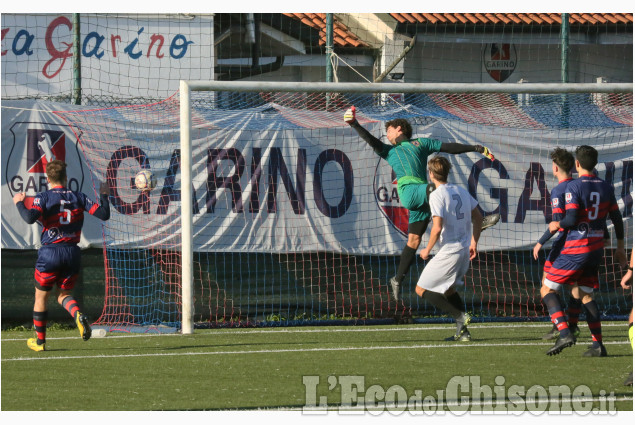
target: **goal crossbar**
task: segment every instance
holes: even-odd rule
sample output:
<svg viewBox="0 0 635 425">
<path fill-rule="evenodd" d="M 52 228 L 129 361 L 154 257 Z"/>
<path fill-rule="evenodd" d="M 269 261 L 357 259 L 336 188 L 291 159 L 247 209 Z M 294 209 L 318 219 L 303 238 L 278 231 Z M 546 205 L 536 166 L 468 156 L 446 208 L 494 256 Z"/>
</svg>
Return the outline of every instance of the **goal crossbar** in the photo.
<svg viewBox="0 0 635 425">
<path fill-rule="evenodd" d="M 503 93 L 518 94 L 522 93 L 533 94 L 595 93 L 633 93 L 633 83 L 525 83 L 513 84 L 485 83 L 481 84 L 469 83 L 344 83 L 269 82 L 237 81 L 183 81 L 180 83 L 192 91 L 282 92 L 324 92 L 369 93 Z"/>
</svg>

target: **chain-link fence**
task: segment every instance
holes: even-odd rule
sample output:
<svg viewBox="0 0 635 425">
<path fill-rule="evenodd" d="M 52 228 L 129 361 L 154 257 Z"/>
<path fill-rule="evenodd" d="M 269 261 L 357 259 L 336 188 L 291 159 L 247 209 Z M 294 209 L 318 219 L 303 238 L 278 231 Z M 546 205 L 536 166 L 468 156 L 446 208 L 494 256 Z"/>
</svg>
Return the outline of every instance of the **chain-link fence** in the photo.
<svg viewBox="0 0 635 425">
<path fill-rule="evenodd" d="M 1 281 L 2 329 L 22 325 L 30 328 L 33 320 L 32 316 L 34 297 L 34 269 L 38 251 L 32 250 L 14 250 L 2 249 L 1 254 Z M 74 293 L 83 311 L 92 321 L 98 318 L 101 313 L 104 303 L 105 285 L 105 271 L 103 257 L 103 251 L 99 249 L 82 250 L 82 266 Z M 53 292 L 49 304 L 49 321 L 57 323 L 72 323 L 72 318 L 61 306 L 57 305 Z"/>
</svg>

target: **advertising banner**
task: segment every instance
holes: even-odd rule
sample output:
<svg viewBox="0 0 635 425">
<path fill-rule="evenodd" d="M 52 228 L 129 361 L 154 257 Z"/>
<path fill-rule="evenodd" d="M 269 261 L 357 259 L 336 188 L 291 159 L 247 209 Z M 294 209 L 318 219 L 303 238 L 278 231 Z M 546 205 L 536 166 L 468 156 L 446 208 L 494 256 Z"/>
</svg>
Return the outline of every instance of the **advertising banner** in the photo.
<svg viewBox="0 0 635 425">
<path fill-rule="evenodd" d="M 213 15 L 157 14 L 79 14 L 80 69 L 78 74 L 73 70 L 73 52 L 76 42 L 75 28 L 72 14 L 2 14 L 2 98 L 18 98 L 52 96 L 70 96 L 77 82 L 83 96 L 113 96 L 121 99 L 141 97 L 164 98 L 178 91 L 179 79 L 214 80 Z"/>
<path fill-rule="evenodd" d="M 262 252 L 339 251 L 358 254 L 398 254 L 407 240 L 408 212 L 401 205 L 393 172 L 388 164 L 346 125 L 309 131 L 274 120 L 258 131 L 202 125 L 206 130 L 192 133 L 194 249 Z M 111 220 L 107 222 L 110 246 L 146 248 L 159 242 L 164 245 L 179 240 L 180 226 L 179 122 L 161 127 L 149 126 L 143 121 L 124 120 L 128 108 L 113 110 L 114 116 L 125 121 L 125 139 L 87 142 L 84 149 L 93 153 L 87 160 L 77 144 L 77 135 L 53 111 L 82 109 L 72 105 L 25 101 L 3 102 L 2 137 L 2 247 L 20 249 L 37 247 L 40 227 L 23 223 L 11 199 L 16 192 L 26 192 L 28 200 L 47 188 L 44 167 L 49 158 L 64 159 L 69 165 L 69 186 L 98 199 L 94 187 L 108 178 L 117 191 L 111 194 Z M 531 249 L 551 221 L 551 189 L 557 184 L 552 174 L 549 153 L 556 145 L 572 150 L 585 143 L 597 147 L 601 159 L 596 168 L 598 175 L 613 184 L 615 195 L 627 227 L 632 230 L 632 127 L 565 130 L 503 128 L 446 120 L 415 126 L 415 136 L 489 146 L 497 157 L 494 162 L 477 153 L 447 155 L 453 166 L 449 180 L 468 189 L 478 202 L 483 214 L 500 213 L 501 221 L 483 234 L 480 249 Z M 130 183 L 141 168 L 150 168 L 157 177 L 157 186 L 147 199 Z M 83 241 L 86 247 L 102 245 L 102 222 L 87 216 Z M 382 121 L 365 122 L 370 133 L 380 135 L 384 132 Z M 259 112 L 242 111 L 244 122 Z M 151 222 L 151 231 L 134 231 Z"/>
</svg>

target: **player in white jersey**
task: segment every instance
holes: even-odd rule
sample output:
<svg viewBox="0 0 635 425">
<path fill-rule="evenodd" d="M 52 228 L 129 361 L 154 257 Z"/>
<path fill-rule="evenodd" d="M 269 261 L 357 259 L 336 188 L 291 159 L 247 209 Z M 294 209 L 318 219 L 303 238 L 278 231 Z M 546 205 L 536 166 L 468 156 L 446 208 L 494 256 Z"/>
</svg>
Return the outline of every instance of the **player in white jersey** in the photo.
<svg viewBox="0 0 635 425">
<path fill-rule="evenodd" d="M 466 313 L 464 304 L 455 288 L 464 284 L 463 279 L 469 268 L 470 260 L 476 257 L 477 245 L 481 231 L 482 215 L 477 207 L 478 203 L 465 189 L 456 185 L 447 183 L 447 179 L 452 165 L 445 157 L 436 156 L 428 161 L 428 179 L 437 186 L 430 196 L 429 202 L 433 224 L 428 244 L 419 255 L 425 260 L 429 259 L 431 251 L 437 242 L 440 248 L 433 259 L 429 261 L 422 273 L 417 284 L 416 293 L 436 307 L 450 314 L 455 319 L 457 326 L 456 334 L 445 340 L 469 341 L 471 336 L 467 328 L 471 316 Z"/>
</svg>

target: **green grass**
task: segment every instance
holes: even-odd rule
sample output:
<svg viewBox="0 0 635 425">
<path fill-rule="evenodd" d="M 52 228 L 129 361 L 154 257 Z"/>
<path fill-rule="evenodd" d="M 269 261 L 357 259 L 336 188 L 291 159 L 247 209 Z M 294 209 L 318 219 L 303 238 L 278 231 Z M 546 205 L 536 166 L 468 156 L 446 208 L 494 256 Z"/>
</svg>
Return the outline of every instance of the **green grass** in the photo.
<svg viewBox="0 0 635 425">
<path fill-rule="evenodd" d="M 379 385 L 384 391 L 397 384 L 411 397 L 418 389 L 423 398 L 445 389 L 454 376 L 470 376 L 493 389 L 497 388 L 507 393 L 512 386 L 567 386 L 572 390 L 581 385 L 589 386 L 595 399 L 592 406 L 607 409 L 610 405 L 602 405 L 597 397 L 614 393 L 616 410 L 633 410 L 632 387 L 622 386 L 623 381 L 632 368 L 632 350 L 627 341 L 627 326 L 623 322 L 605 323 L 603 328 L 609 354 L 608 358 L 582 358 L 590 337 L 585 328 L 577 344 L 550 358 L 543 353 L 552 343 L 540 340 L 540 336 L 549 329 L 549 324 L 477 324 L 470 326 L 473 342 L 447 343 L 442 340 L 453 333 L 453 325 L 421 325 L 349 327 L 298 327 L 294 328 L 198 330 L 192 335 L 115 335 L 83 342 L 73 330 L 52 330 L 47 333 L 47 352 L 36 353 L 27 349 L 25 339 L 34 335 L 31 331 L 2 331 L 2 365 L 1 390 L 3 411 L 28 410 L 124 410 L 301 409 L 306 404 L 307 392 L 302 376 L 319 377 L 315 401 L 325 396 L 330 410 L 342 405 L 342 384 L 348 375 L 364 379 L 364 390 L 357 394 L 361 399 L 370 386 Z M 470 390 L 458 395 L 472 395 Z"/>
</svg>

